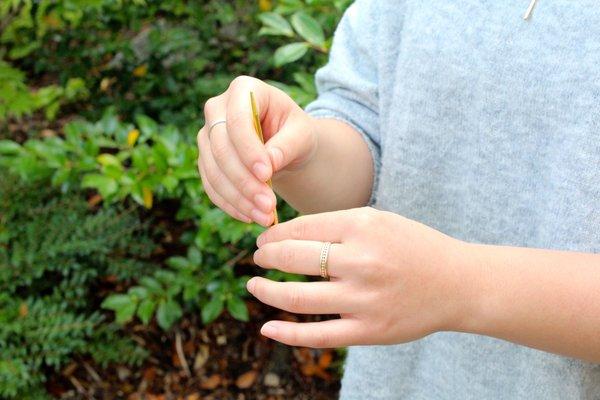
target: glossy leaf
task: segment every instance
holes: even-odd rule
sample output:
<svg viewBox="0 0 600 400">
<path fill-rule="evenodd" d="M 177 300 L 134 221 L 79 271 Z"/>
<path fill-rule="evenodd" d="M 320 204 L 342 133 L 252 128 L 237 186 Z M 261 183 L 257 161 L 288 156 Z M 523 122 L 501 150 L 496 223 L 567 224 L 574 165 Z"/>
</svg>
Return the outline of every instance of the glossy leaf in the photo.
<svg viewBox="0 0 600 400">
<path fill-rule="evenodd" d="M 277 67 L 293 62 L 299 59 L 305 55 L 309 47 L 309 44 L 305 42 L 296 42 L 280 47 L 275 51 L 274 58 L 274 62 Z"/>
<path fill-rule="evenodd" d="M 298 11 L 291 18 L 292 25 L 297 33 L 308 42 L 319 47 L 323 47 L 325 43 L 325 36 L 322 28 L 316 20 L 306 13 L 302 11 Z"/>
</svg>

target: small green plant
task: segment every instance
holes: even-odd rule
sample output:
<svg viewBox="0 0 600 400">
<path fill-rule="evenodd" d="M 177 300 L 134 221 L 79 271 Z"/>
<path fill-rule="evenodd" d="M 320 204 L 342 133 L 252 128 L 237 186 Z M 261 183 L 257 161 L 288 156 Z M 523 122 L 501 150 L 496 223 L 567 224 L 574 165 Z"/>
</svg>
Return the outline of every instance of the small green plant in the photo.
<svg viewBox="0 0 600 400">
<path fill-rule="evenodd" d="M 147 228 L 139 219 L 135 212 L 113 207 L 92 211 L 80 193 L 63 194 L 46 185 L 32 186 L 4 173 L 0 185 L 0 347 L 0 396 L 21 398 L 44 382 L 44 368 L 60 368 L 75 354 L 90 354 L 90 348 L 94 348 L 94 354 L 102 361 L 110 360 L 135 364 L 142 360 L 145 353 L 110 325 L 89 300 L 102 277 L 113 275 L 125 280 L 157 268 L 149 259 L 154 245 L 147 233 Z M 118 357 L 107 356 L 107 348 L 118 336 L 121 347 L 129 349 Z"/>
<path fill-rule="evenodd" d="M 189 228 L 180 238 L 188 247 L 186 256 L 175 256 L 166 260 L 165 268 L 152 274 L 141 274 L 137 284 L 126 293 L 109 296 L 103 303 L 103 307 L 115 311 L 117 323 L 126 323 L 136 316 L 148 324 L 154 315 L 160 327 L 167 329 L 182 316 L 184 309 L 200 309 L 204 323 L 209 323 L 226 310 L 237 319 L 248 320 L 248 312 L 242 299 L 246 294 L 245 283 L 249 277 L 235 274 L 233 262 L 253 248 L 255 237 L 263 230 L 258 225 L 241 223 L 228 217 L 220 210 L 213 208 L 201 187 L 196 168 L 197 150 L 191 139 L 187 139 L 173 126 L 162 127 L 146 116 L 137 116 L 135 125 L 121 122 L 110 110 L 98 123 L 73 122 L 65 126 L 65 136 L 29 140 L 22 144 L 7 140 L 0 141 L 0 165 L 22 180 L 34 183 L 47 180 L 62 191 L 93 189 L 106 206 L 131 200 L 151 210 L 159 203 L 169 202 L 173 218 Z M 289 219 L 293 211 L 285 207 L 282 216 Z M 281 279 L 296 279 L 293 275 L 272 275 Z"/>
</svg>

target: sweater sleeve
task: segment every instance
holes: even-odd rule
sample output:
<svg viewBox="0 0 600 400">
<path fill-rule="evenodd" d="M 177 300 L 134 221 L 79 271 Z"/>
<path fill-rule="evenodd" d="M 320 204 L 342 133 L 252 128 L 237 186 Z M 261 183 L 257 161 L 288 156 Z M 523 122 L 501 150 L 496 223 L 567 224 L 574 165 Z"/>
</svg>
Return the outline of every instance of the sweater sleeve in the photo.
<svg viewBox="0 0 600 400">
<path fill-rule="evenodd" d="M 347 123 L 360 133 L 367 144 L 373 158 L 374 176 L 369 205 L 374 204 L 381 164 L 380 156 L 378 71 L 376 63 L 378 59 L 377 50 L 376 1 L 366 0 L 358 0 L 347 9 L 335 31 L 328 63 L 316 72 L 316 82 L 318 97 L 306 107 L 306 111 L 315 118 L 331 118 Z"/>
</svg>

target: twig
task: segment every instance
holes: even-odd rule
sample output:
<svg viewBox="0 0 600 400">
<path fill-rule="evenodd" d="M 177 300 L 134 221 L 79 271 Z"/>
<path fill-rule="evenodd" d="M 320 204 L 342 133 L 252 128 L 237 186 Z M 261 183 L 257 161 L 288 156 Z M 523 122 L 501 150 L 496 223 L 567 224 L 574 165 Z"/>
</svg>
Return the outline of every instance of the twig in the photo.
<svg viewBox="0 0 600 400">
<path fill-rule="evenodd" d="M 85 361 L 82 363 L 84 367 L 93 380 L 100 384 L 102 384 L 102 380 L 98 373 L 86 362 Z"/>
<path fill-rule="evenodd" d="M 240 252 L 235 256 L 227 261 L 224 265 L 224 267 L 231 267 L 233 266 L 239 261 L 247 255 L 249 251 L 248 250 L 244 250 Z"/>
<path fill-rule="evenodd" d="M 177 354 L 183 369 L 185 373 L 188 378 L 191 378 L 192 376 L 191 372 L 183 351 L 181 335 L 179 331 L 177 331 L 176 334 L 176 342 L 175 340 L 176 350 Z"/>
<path fill-rule="evenodd" d="M 71 383 L 76 389 L 79 393 L 83 394 L 87 394 L 85 389 L 81 383 L 73 376 L 72 375 L 69 379 Z"/>
</svg>

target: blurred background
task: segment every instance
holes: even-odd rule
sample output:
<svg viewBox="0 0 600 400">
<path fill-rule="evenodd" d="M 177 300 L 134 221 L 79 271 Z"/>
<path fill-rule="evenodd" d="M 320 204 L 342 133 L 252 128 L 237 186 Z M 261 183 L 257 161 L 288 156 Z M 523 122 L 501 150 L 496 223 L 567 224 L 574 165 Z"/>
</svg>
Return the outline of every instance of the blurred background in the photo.
<svg viewBox="0 0 600 400">
<path fill-rule="evenodd" d="M 322 317 L 291 315 L 263 305 L 247 294 L 245 284 L 250 276 L 265 273 L 251 263 L 255 240 L 262 228 L 234 221 L 213 207 L 203 191 L 196 169 L 195 135 L 203 123 L 202 109 L 205 100 L 224 91 L 233 78 L 242 74 L 258 77 L 282 88 L 303 107 L 315 97 L 314 71 L 326 62 L 334 28 L 350 0 L 262 0 L 258 1 L 176 0 L 0 0 L 0 399 L 336 399 L 344 349 L 317 350 L 284 346 L 263 338 L 257 331 L 267 319 L 316 320 Z M 270 270 L 266 275 L 276 280 L 300 280 L 305 278 Z M 280 217 L 293 219 L 294 211 L 280 203 Z"/>
</svg>

